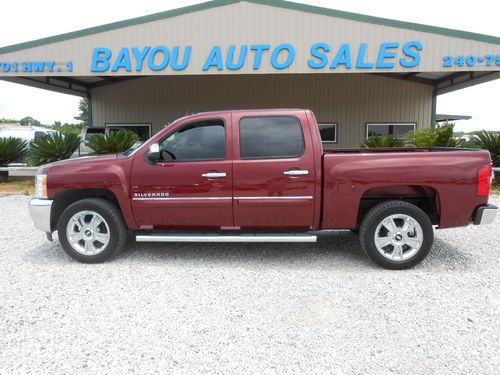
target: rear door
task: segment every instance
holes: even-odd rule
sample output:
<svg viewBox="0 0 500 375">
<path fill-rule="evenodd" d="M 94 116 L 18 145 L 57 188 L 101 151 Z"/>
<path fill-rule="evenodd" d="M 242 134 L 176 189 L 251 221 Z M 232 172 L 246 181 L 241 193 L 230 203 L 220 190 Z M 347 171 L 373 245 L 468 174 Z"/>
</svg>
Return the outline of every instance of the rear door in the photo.
<svg viewBox="0 0 500 375">
<path fill-rule="evenodd" d="M 315 184 L 314 154 L 305 111 L 276 111 L 269 114 L 258 115 L 254 112 L 233 111 L 233 180 L 234 218 L 235 226 L 244 229 L 309 229 L 313 227 Z"/>
</svg>

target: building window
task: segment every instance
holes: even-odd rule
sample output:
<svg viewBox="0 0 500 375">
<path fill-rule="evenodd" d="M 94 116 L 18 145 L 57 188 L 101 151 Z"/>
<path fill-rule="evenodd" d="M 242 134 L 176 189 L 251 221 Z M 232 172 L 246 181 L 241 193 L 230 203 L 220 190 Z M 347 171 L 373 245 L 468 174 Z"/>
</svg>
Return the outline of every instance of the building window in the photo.
<svg viewBox="0 0 500 375">
<path fill-rule="evenodd" d="M 336 123 L 318 123 L 318 125 L 322 142 L 323 143 L 330 144 L 334 144 L 338 142 L 337 139 L 337 130 L 338 124 Z"/>
<path fill-rule="evenodd" d="M 392 135 L 398 138 L 403 138 L 407 133 L 416 129 L 416 123 L 367 123 L 366 132 L 366 138 L 379 137 L 386 137 L 384 136 Z"/>
<path fill-rule="evenodd" d="M 242 159 L 263 159 L 286 158 L 292 158 L 301 156 L 304 151 L 304 139 L 300 122 L 297 118 L 285 116 L 273 116 L 271 117 L 253 117 L 243 118 L 240 122 L 240 151 Z"/>
</svg>

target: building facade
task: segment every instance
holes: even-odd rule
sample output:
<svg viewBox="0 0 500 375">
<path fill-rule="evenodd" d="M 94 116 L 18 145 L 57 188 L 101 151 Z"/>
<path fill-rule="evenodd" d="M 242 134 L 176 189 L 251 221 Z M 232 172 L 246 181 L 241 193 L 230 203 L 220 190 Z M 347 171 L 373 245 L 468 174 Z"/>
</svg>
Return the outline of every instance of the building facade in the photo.
<svg viewBox="0 0 500 375">
<path fill-rule="evenodd" d="M 92 126 L 104 126 L 108 124 L 152 124 L 153 133 L 167 123 L 188 113 L 222 109 L 296 107 L 312 109 L 325 130 L 325 144 L 329 147 L 357 147 L 367 136 L 390 134 L 400 136 L 409 130 L 428 127 L 434 122 L 436 95 L 500 78 L 500 38 L 491 36 L 391 20 L 276 0 L 269 1 L 251 0 L 217 0 L 206 3 L 38 40 L 0 48 L 0 79 L 90 98 Z"/>
</svg>

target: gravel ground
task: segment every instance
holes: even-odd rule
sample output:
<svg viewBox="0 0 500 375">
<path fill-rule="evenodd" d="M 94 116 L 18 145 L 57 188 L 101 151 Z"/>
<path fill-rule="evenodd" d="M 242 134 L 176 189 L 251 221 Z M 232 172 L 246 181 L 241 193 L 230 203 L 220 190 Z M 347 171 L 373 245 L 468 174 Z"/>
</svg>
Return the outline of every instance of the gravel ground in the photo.
<svg viewBox="0 0 500 375">
<path fill-rule="evenodd" d="M 435 245 L 426 261 L 410 271 L 386 271 L 375 266 L 362 254 L 357 237 L 349 232 L 337 232 L 314 244 L 170 244 L 129 244 L 126 251 L 109 263 L 97 265 L 79 264 L 64 254 L 58 242 L 48 243 L 43 234 L 33 228 L 27 212 L 27 196 L 0 197 L 0 374 L 116 374 L 135 373 L 160 374 L 236 373 L 255 374 L 293 373 L 330 374 L 498 374 L 500 339 L 500 219 L 490 226 L 437 231 Z M 500 205 L 500 197 L 491 200 Z"/>
</svg>

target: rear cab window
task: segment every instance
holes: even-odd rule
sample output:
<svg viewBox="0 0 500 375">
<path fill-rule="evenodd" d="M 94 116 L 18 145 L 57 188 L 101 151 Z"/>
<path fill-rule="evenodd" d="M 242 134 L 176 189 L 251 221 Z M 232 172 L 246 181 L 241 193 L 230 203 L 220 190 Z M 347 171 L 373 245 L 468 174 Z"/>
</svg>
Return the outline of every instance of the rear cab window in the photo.
<svg viewBox="0 0 500 375">
<path fill-rule="evenodd" d="M 42 131 L 37 131 L 39 130 L 35 131 L 34 135 L 34 139 L 36 140 L 41 139 L 46 137 L 51 134 L 50 133 Z"/>
</svg>

